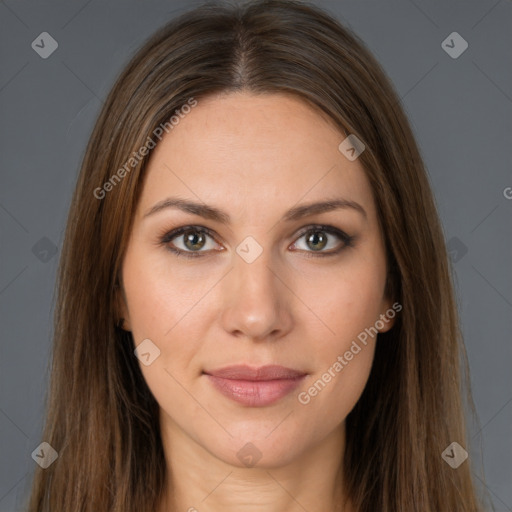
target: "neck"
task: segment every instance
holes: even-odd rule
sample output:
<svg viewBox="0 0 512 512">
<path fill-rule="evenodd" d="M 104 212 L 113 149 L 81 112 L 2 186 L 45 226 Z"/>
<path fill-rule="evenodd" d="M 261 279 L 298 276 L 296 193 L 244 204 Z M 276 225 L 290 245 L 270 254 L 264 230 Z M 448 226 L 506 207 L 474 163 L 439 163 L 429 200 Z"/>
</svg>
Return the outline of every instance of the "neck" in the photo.
<svg viewBox="0 0 512 512">
<path fill-rule="evenodd" d="M 237 511 L 252 512 L 264 510 L 268 512 L 303 512 L 307 510 L 323 510 L 333 512 L 353 512 L 344 496 L 342 489 L 343 483 L 342 464 L 344 448 L 345 433 L 344 423 L 320 443 L 289 463 L 278 467 L 239 467 L 229 464 L 213 455 L 187 436 L 178 426 L 166 424 L 162 431 L 167 467 L 166 487 L 159 512 L 233 512 Z"/>
</svg>

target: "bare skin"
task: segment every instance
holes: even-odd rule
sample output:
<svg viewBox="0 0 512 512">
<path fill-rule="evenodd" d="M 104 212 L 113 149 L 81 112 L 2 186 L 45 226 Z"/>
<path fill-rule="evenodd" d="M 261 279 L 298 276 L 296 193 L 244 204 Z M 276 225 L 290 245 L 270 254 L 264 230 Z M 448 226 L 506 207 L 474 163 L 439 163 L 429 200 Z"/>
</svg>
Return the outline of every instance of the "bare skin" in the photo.
<svg viewBox="0 0 512 512">
<path fill-rule="evenodd" d="M 136 345 L 149 338 L 161 353 L 149 366 L 140 365 L 147 383 L 160 406 L 160 421 L 168 470 L 166 491 L 158 512 L 183 511 L 214 512 L 276 512 L 333 511 L 355 512 L 343 493 L 341 465 L 345 446 L 345 419 L 358 400 L 368 379 L 377 338 L 371 337 L 340 371 L 333 370 L 334 363 L 349 350 L 359 334 L 374 324 L 391 306 L 391 300 L 385 296 L 386 264 L 384 245 L 370 186 L 359 160 L 349 161 L 337 148 L 345 136 L 326 117 L 299 99 L 282 94 L 260 95 L 233 93 L 201 100 L 153 150 L 122 269 L 123 298 L 120 305 L 126 329 L 131 331 Z M 204 372 L 235 364 L 246 364 L 252 367 L 276 364 L 306 372 L 298 388 L 268 406 L 246 406 L 218 392 Z M 228 224 L 169 206 L 148 214 L 155 205 L 171 196 L 213 206 L 231 217 Z M 291 208 L 329 199 L 350 200 L 351 205 L 291 220 L 282 219 Z M 192 233 L 192 242 L 182 234 L 162 241 L 164 234 L 183 226 L 208 227 L 210 234 Z M 354 238 L 351 242 L 328 230 L 315 228 L 317 237 L 311 237 L 311 226 L 319 224 L 340 230 Z M 258 247 L 245 239 L 250 236 L 263 249 L 253 262 L 246 261 Z M 168 247 L 201 255 L 197 257 L 176 256 Z M 316 393 L 307 391 L 321 378 L 325 384 Z M 257 463 L 251 466 L 241 455 L 248 452 Z M 388 319 L 379 331 L 389 330 L 394 322 Z"/>
</svg>

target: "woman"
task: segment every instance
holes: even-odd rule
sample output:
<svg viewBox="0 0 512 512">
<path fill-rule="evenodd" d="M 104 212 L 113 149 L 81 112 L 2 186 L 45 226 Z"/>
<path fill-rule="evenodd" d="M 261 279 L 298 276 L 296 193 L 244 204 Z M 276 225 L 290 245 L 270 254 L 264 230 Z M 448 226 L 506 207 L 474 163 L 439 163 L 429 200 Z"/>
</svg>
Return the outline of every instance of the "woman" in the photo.
<svg viewBox="0 0 512 512">
<path fill-rule="evenodd" d="M 319 9 L 296 2 L 279 0 L 252 2 L 243 7 L 203 6 L 165 25 L 133 58 L 114 86 L 99 117 L 86 152 L 71 209 L 61 263 L 48 417 L 43 439 L 59 454 L 54 463 L 36 473 L 29 511 L 245 511 L 326 510 L 350 512 L 456 512 L 482 510 L 471 480 L 460 392 L 459 354 L 464 356 L 442 232 L 423 164 L 409 125 L 387 77 L 360 40 Z"/>
</svg>

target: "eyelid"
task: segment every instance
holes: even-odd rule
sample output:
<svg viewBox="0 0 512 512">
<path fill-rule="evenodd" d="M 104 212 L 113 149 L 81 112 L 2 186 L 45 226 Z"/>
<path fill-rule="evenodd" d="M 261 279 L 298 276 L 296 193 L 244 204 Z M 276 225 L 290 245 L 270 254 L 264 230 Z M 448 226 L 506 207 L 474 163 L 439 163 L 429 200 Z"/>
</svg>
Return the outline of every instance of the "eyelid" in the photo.
<svg viewBox="0 0 512 512">
<path fill-rule="evenodd" d="M 189 230 L 194 230 L 198 232 L 204 233 L 210 236 L 215 239 L 215 235 L 214 231 L 204 226 L 198 225 L 185 225 L 180 227 L 166 231 L 162 234 L 161 238 L 166 240 L 170 240 L 176 237 L 181 235 L 185 232 Z"/>
<path fill-rule="evenodd" d="M 195 225 L 187 225 L 166 231 L 159 237 L 158 245 L 164 245 L 166 249 L 172 252 L 178 256 L 183 256 L 189 258 L 201 257 L 206 255 L 211 251 L 185 251 L 176 247 L 173 247 L 169 245 L 172 240 L 182 235 L 187 231 L 191 230 L 208 235 L 210 237 L 214 240 L 217 245 L 219 243 L 216 238 L 216 234 L 210 229 L 204 226 L 193 224 Z M 220 252 L 224 250 L 224 248 L 217 251 Z"/>
<path fill-rule="evenodd" d="M 312 231 L 323 231 L 337 236 L 343 239 L 348 239 L 352 237 L 346 233 L 342 230 L 333 226 L 320 224 L 312 224 L 307 226 L 306 226 L 299 231 L 295 236 L 299 238 Z"/>
<path fill-rule="evenodd" d="M 191 230 L 208 235 L 218 244 L 216 233 L 211 229 L 201 225 L 192 224 L 179 227 L 163 233 L 159 238 L 158 245 L 165 245 L 166 248 L 178 256 L 182 256 L 190 258 L 202 257 L 207 255 L 212 251 L 186 251 L 168 245 L 173 239 L 183 235 L 186 231 Z M 329 225 L 315 224 L 310 224 L 300 229 L 294 236 L 294 241 L 288 247 L 294 244 L 302 237 L 306 234 L 313 231 L 322 231 L 335 236 L 340 239 L 343 244 L 341 248 L 329 251 L 304 251 L 299 249 L 298 251 L 303 252 L 312 257 L 319 256 L 319 257 L 333 255 L 337 254 L 344 249 L 352 246 L 355 236 L 349 235 L 341 229 Z M 224 248 L 220 250 L 215 251 L 220 253 Z"/>
<path fill-rule="evenodd" d="M 321 257 L 339 254 L 344 249 L 352 246 L 356 238 L 354 235 L 348 235 L 345 231 L 330 225 L 316 224 L 312 224 L 305 227 L 295 236 L 295 240 L 292 245 L 296 243 L 301 238 L 306 234 L 310 232 L 319 231 L 327 233 L 336 237 L 344 244 L 339 248 L 328 251 L 306 251 L 298 250 L 305 253 L 305 255 L 314 257 L 317 256 Z"/>
</svg>

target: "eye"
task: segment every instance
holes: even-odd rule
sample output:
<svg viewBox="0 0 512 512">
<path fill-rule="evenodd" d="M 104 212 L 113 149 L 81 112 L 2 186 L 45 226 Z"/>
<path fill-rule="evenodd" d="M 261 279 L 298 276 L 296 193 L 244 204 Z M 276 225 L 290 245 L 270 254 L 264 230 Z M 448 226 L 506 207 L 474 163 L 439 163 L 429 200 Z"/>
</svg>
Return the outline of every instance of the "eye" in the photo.
<svg viewBox="0 0 512 512">
<path fill-rule="evenodd" d="M 210 229 L 202 226 L 184 226 L 165 233 L 160 239 L 160 244 L 164 245 L 167 249 L 177 255 L 192 258 L 206 256 L 211 250 L 224 251 L 215 240 L 213 233 Z M 332 226 L 314 225 L 303 230 L 298 239 L 289 248 L 293 251 L 302 251 L 310 257 L 319 256 L 331 256 L 337 254 L 347 247 L 351 247 L 355 238 Z M 300 242 L 304 237 L 304 243 Z"/>
<path fill-rule="evenodd" d="M 168 249 L 179 256 L 193 257 L 204 256 L 200 253 L 205 253 L 211 250 L 219 250 L 210 230 L 201 226 L 185 226 L 166 233 L 161 239 L 161 243 Z"/>
<path fill-rule="evenodd" d="M 349 235 L 342 231 L 332 226 L 314 225 L 316 226 L 310 226 L 300 234 L 298 240 L 291 245 L 292 250 L 300 250 L 309 253 L 308 256 L 328 256 L 337 254 L 347 247 L 353 246 L 354 237 Z M 304 239 L 303 243 L 300 241 Z"/>
</svg>

